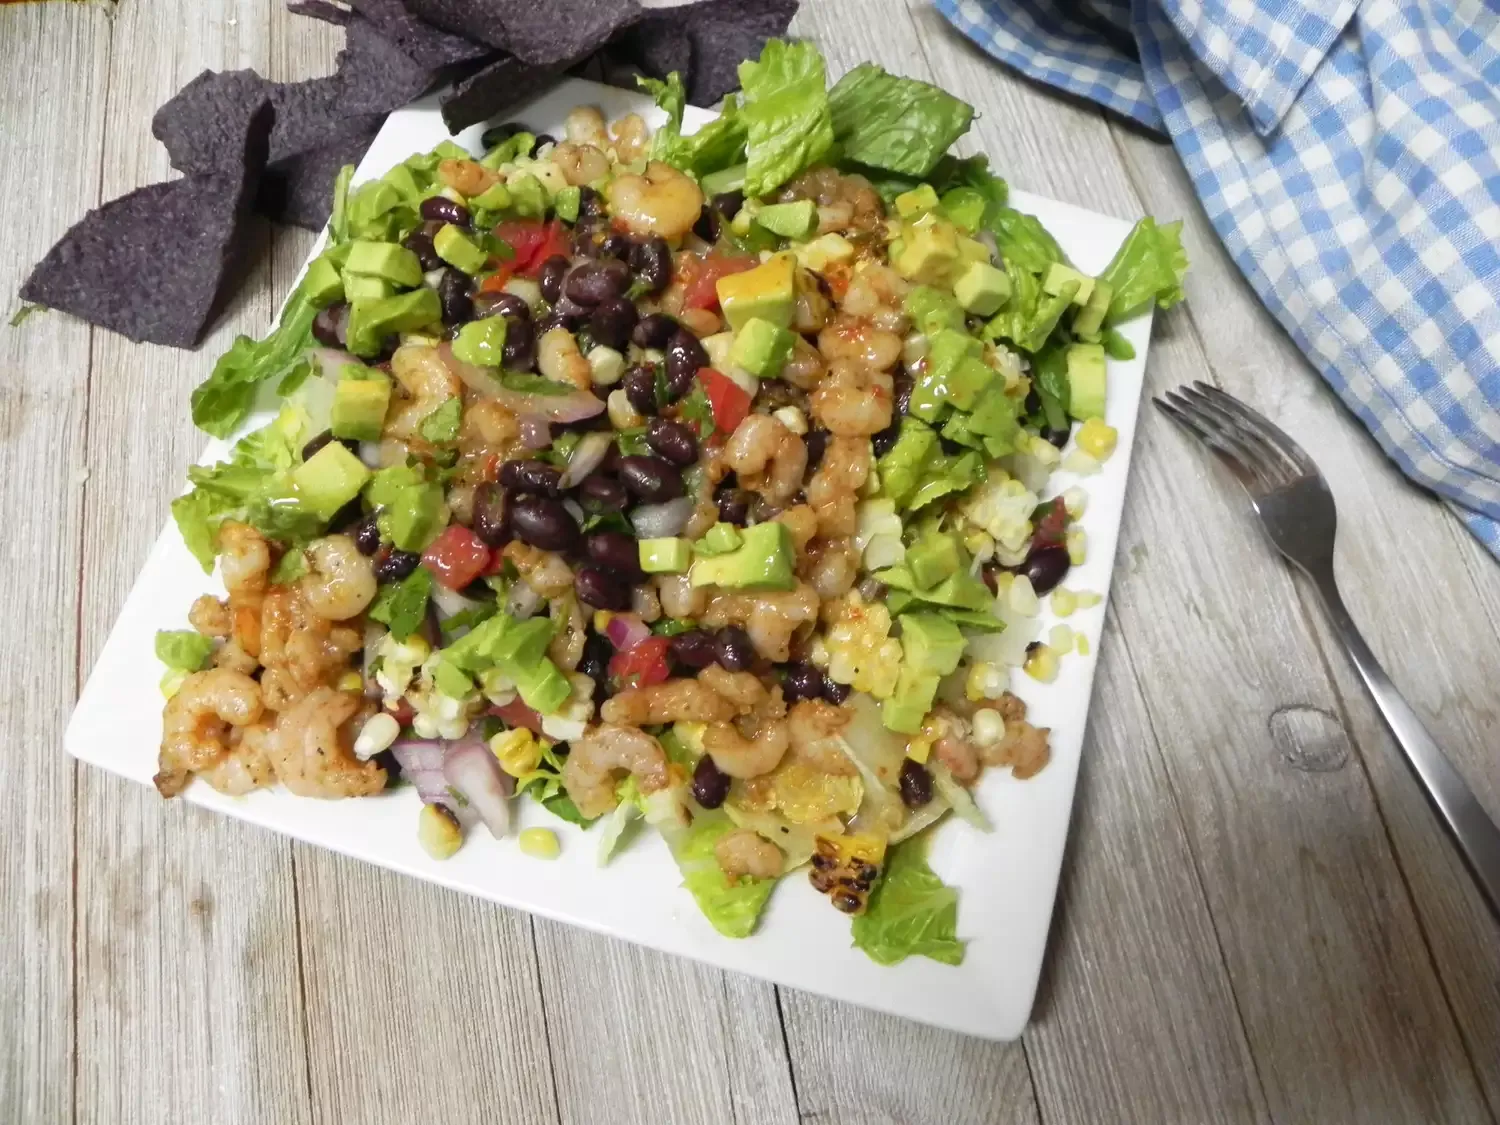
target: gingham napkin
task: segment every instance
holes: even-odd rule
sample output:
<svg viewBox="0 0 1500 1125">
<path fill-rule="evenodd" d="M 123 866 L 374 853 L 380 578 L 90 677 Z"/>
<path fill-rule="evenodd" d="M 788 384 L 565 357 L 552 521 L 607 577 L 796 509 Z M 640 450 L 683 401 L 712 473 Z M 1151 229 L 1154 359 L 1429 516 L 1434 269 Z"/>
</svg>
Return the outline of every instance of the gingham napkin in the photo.
<svg viewBox="0 0 1500 1125">
<path fill-rule="evenodd" d="M 1442 494 L 1490 551 L 1500 557 L 1500 32 L 1500 5 L 1478 0 L 1074 0 L 937 0 L 938 9 L 981 48 L 1024 73 L 1171 135 L 1210 218 L 1240 269 L 1310 360 L 1408 476 Z"/>
</svg>

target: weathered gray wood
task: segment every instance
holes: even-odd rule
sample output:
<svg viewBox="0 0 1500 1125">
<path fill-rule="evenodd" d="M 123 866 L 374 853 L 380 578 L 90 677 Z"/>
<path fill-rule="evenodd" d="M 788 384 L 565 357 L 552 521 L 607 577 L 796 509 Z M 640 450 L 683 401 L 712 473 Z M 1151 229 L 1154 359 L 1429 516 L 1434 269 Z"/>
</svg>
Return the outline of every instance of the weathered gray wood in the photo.
<svg viewBox="0 0 1500 1125">
<path fill-rule="evenodd" d="M 1495 644 L 1500 617 L 1500 569 L 1447 510 L 1403 479 L 1256 300 L 1211 229 L 1175 156 L 1120 129 L 1116 134 L 1138 187 L 1154 209 L 1184 216 L 1197 247 L 1188 316 L 1197 325 L 1218 383 L 1263 411 L 1312 451 L 1331 484 L 1340 510 L 1339 579 L 1351 611 L 1396 681 L 1491 812 L 1500 817 L 1500 775 L 1494 752 L 1500 741 L 1500 718 L 1494 705 L 1500 650 Z M 1316 631 L 1382 812 L 1446 993 L 1494 1111 L 1500 1109 L 1500 1022 L 1495 1019 L 1495 999 L 1500 996 L 1500 929 L 1482 902 L 1336 640 L 1313 594 L 1303 588 L 1304 615 Z"/>
<path fill-rule="evenodd" d="M 9 761 L 0 799 L 0 1028 L 0 1120 L 60 1123 L 73 1115 L 72 1070 L 74 1065 L 72 953 L 75 910 L 73 882 L 75 766 L 60 752 L 61 735 L 77 681 L 77 644 L 73 624 L 77 611 L 78 523 L 82 506 L 89 336 L 87 327 L 54 314 L 37 314 L 16 329 L 3 326 L 16 309 L 15 294 L 32 265 L 83 210 L 97 202 L 108 21 L 96 10 L 76 14 L 40 5 L 0 11 L 0 179 L 0 197 L 12 201 L 0 235 L 0 475 L 0 521 L 6 529 L 3 552 L 14 638 L 0 667 L 0 740 Z M 43 617 L 16 617 L 24 606 Z"/>
</svg>

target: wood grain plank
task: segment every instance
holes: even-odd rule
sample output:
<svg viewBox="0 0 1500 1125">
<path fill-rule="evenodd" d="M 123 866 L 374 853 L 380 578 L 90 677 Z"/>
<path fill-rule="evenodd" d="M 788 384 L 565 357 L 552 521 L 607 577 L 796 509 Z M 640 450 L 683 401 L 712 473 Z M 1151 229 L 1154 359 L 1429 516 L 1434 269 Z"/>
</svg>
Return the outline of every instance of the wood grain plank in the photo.
<svg viewBox="0 0 1500 1125">
<path fill-rule="evenodd" d="M 746 978 L 537 918 L 534 923 L 558 1097 L 559 1119 L 565 1125 L 607 1120 L 613 1125 L 694 1125 L 701 1122 L 780 1125 L 798 1120 L 772 987 Z"/>
<path fill-rule="evenodd" d="M 8 531 L 0 551 L 8 578 L 7 605 L 42 607 L 40 646 L 14 647 L 0 667 L 0 744 L 8 750 L 9 774 L 0 795 L 0 993 L 0 1121 L 62 1122 L 73 1114 L 73 992 L 75 765 L 61 750 L 62 731 L 77 688 L 78 522 L 82 508 L 89 328 L 56 313 L 38 313 L 16 328 L 0 327 L 0 472 L 9 484 L 0 494 L 0 519 Z M 84 210 L 97 203 L 102 150 L 103 96 L 109 40 L 108 20 L 99 9 L 73 10 L 73 6 L 29 5 L 0 11 L 0 196 L 16 202 L 0 231 L 0 324 L 14 313 L 14 295 L 33 264 Z"/>
<path fill-rule="evenodd" d="M 79 1052 L 79 1121 L 309 1121 L 289 844 L 267 833 L 176 804 L 165 805 L 155 793 L 89 770 L 79 779 Z M 205 443 L 187 416 L 187 395 L 237 331 L 262 332 L 273 313 L 263 242 L 229 313 L 195 354 L 130 344 L 108 333 L 96 333 L 90 404 L 89 461 L 92 471 L 86 498 L 82 632 L 85 663 L 97 652 L 191 462 Z M 204 5 L 121 5 L 115 14 L 103 194 L 107 198 L 171 175 L 165 153 L 150 136 L 149 123 L 156 106 L 204 67 L 229 68 L 255 64 L 265 58 L 268 0 L 223 1 Z"/>
<path fill-rule="evenodd" d="M 1197 247 L 1188 313 L 1198 324 L 1217 381 L 1271 417 L 1311 451 L 1330 482 L 1340 509 L 1339 578 L 1346 600 L 1373 647 L 1437 739 L 1494 815 L 1500 816 L 1500 772 L 1495 765 L 1495 747 L 1500 744 L 1500 712 L 1494 703 L 1500 656 L 1494 641 L 1500 621 L 1500 568 L 1445 508 L 1405 480 L 1346 411 L 1258 301 L 1215 236 L 1175 155 L 1120 131 L 1118 137 L 1136 182 L 1155 210 L 1185 216 Z M 1335 680 L 1446 992 L 1494 1111 L 1500 1113 L 1500 1024 L 1493 1015 L 1500 996 L 1500 933 L 1338 644 L 1314 595 L 1303 589 L 1302 600 Z"/>
</svg>

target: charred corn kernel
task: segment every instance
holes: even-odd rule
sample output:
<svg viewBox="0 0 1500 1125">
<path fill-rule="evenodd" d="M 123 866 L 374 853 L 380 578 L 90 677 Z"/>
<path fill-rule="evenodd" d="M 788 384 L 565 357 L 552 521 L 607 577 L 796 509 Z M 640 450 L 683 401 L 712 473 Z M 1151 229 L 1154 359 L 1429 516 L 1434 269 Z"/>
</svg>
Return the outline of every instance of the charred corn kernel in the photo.
<svg viewBox="0 0 1500 1125">
<path fill-rule="evenodd" d="M 1081 656 L 1089 656 L 1091 649 L 1087 636 L 1079 632 L 1076 636 L 1076 651 Z"/>
<path fill-rule="evenodd" d="M 1040 611 L 1040 604 L 1029 579 L 1024 575 L 1015 575 L 1011 581 L 1007 595 L 1008 604 L 1013 611 L 1025 617 L 1035 617 Z"/>
<path fill-rule="evenodd" d="M 1048 644 L 1035 643 L 1028 650 L 1028 655 L 1022 669 L 1037 682 L 1050 683 L 1055 680 L 1059 670 L 1059 662 L 1057 654 Z"/>
<path fill-rule="evenodd" d="M 1081 476 L 1091 475 L 1098 472 L 1101 466 L 1099 460 L 1082 449 L 1074 449 L 1063 458 L 1060 468 Z"/>
<path fill-rule="evenodd" d="M 1065 508 L 1070 518 L 1075 520 L 1081 518 L 1087 507 L 1088 496 L 1085 490 L 1076 486 L 1068 489 L 1062 494 Z"/>
<path fill-rule="evenodd" d="M 925 737 L 918 737 L 910 740 L 907 745 L 905 756 L 920 764 L 925 764 L 929 758 L 933 740 Z"/>
<path fill-rule="evenodd" d="M 1065 618 L 1070 616 L 1077 608 L 1077 599 L 1074 593 L 1062 587 L 1056 587 L 1051 596 L 1051 606 L 1053 611 L 1057 616 Z"/>
<path fill-rule="evenodd" d="M 816 839 L 816 850 L 811 859 L 810 880 L 815 889 L 828 896 L 836 909 L 850 915 L 862 913 L 867 905 L 869 894 L 879 875 L 886 848 L 886 837 L 860 833 L 829 837 L 820 835 Z"/>
<path fill-rule="evenodd" d="M 1078 609 L 1087 609 L 1097 605 L 1102 601 L 1102 596 L 1094 592 L 1084 591 L 1075 592 Z"/>
<path fill-rule="evenodd" d="M 1004 719 L 998 711 L 990 708 L 981 708 L 975 712 L 972 718 L 972 734 L 975 744 L 981 747 L 997 745 L 1004 737 Z"/>
<path fill-rule="evenodd" d="M 673 731 L 682 744 L 698 755 L 703 753 L 703 740 L 708 724 L 704 722 L 676 721 L 673 726 Z"/>
<path fill-rule="evenodd" d="M 1048 638 L 1048 645 L 1060 654 L 1072 650 L 1074 639 L 1073 631 L 1067 624 L 1058 624 L 1049 631 Z"/>
<path fill-rule="evenodd" d="M 433 859 L 444 860 L 456 853 L 463 841 L 462 831 L 456 819 L 448 809 L 440 805 L 425 805 L 419 815 L 418 834 L 419 842 Z"/>
<path fill-rule="evenodd" d="M 622 389 L 617 389 L 610 392 L 606 400 L 608 417 L 616 430 L 636 428 L 645 424 L 645 420 L 635 409 Z"/>
<path fill-rule="evenodd" d="M 1081 527 L 1074 526 L 1067 531 L 1065 541 L 1067 552 L 1072 565 L 1080 565 L 1085 562 L 1087 555 L 1087 532 Z"/>
<path fill-rule="evenodd" d="M 773 412 L 773 416 L 780 420 L 789 431 L 795 434 L 801 435 L 808 433 L 808 425 L 805 415 L 797 406 L 787 406 Z"/>
<path fill-rule="evenodd" d="M 363 726 L 353 745 L 353 751 L 356 757 L 363 761 L 389 748 L 400 733 L 400 725 L 394 717 L 382 711 L 370 717 Z"/>
<path fill-rule="evenodd" d="M 529 857 L 549 860 L 557 858 L 560 854 L 560 844 L 555 832 L 545 828 L 531 828 L 520 832 L 518 840 L 521 852 Z"/>
<path fill-rule="evenodd" d="M 988 662 L 976 662 L 970 669 L 965 681 L 965 697 L 972 702 L 997 697 L 1005 688 L 1007 677 L 1006 669 L 1002 666 Z"/>
<path fill-rule="evenodd" d="M 885 699 L 894 692 L 901 662 L 901 642 L 889 636 L 892 622 L 888 610 L 880 603 L 866 603 L 857 592 L 852 592 L 836 607 L 834 619 L 826 638 L 828 675 L 839 683 L 849 685 L 878 699 Z"/>
<path fill-rule="evenodd" d="M 337 690 L 344 692 L 354 692 L 361 691 L 363 687 L 363 678 L 359 672 L 351 670 L 342 674 L 337 683 Z"/>
<path fill-rule="evenodd" d="M 169 669 L 162 677 L 159 684 L 162 695 L 169 700 L 178 692 L 189 673 L 180 669 Z"/>
<path fill-rule="evenodd" d="M 1083 423 L 1078 432 L 1076 440 L 1078 448 L 1101 462 L 1108 459 L 1116 449 L 1118 437 L 1117 430 L 1100 419 L 1092 418 Z"/>
<path fill-rule="evenodd" d="M 603 345 L 594 347 L 587 355 L 592 383 L 598 386 L 609 386 L 619 382 L 625 371 L 625 358 L 620 352 L 612 348 Z"/>
<path fill-rule="evenodd" d="M 505 773 L 518 778 L 536 769 L 542 760 L 542 746 L 532 731 L 523 727 L 496 733 L 489 741 L 489 746 Z"/>
</svg>

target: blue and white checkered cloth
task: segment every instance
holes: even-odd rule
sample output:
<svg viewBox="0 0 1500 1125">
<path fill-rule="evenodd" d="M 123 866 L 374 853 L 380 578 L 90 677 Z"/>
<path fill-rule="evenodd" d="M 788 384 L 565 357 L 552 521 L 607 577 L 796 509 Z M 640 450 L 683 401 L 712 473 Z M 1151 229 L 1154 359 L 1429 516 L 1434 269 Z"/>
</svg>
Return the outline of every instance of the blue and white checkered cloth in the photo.
<svg viewBox="0 0 1500 1125">
<path fill-rule="evenodd" d="M 1210 218 L 1240 269 L 1292 338 L 1407 475 L 1444 496 L 1489 550 L 1500 558 L 1500 7 L 1482 0 L 952 0 L 937 0 L 939 11 L 987 52 L 1028 75 L 1171 135 Z"/>
</svg>

